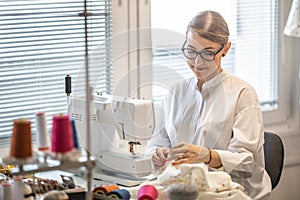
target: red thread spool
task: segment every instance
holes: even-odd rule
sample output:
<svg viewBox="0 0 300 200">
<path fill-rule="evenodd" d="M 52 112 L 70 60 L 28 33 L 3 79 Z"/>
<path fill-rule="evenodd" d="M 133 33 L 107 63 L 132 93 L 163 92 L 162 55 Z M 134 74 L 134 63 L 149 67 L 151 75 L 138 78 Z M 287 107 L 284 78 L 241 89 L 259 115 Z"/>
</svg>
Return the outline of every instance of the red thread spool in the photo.
<svg viewBox="0 0 300 200">
<path fill-rule="evenodd" d="M 154 186 L 150 185 L 145 185 L 141 187 L 138 191 L 138 200 L 156 200 L 158 196 L 158 192 L 156 188 Z"/>
<path fill-rule="evenodd" d="M 51 151 L 53 152 L 60 153 L 64 153 L 72 150 L 74 146 L 72 131 L 69 115 L 56 115 L 54 116 L 53 117 L 52 135 L 51 140 Z"/>
<path fill-rule="evenodd" d="M 23 159 L 27 158 L 32 156 L 32 146 L 31 127 L 31 122 L 23 119 L 18 119 L 13 121 L 13 131 L 11 141 L 10 156 L 13 157 Z"/>
</svg>

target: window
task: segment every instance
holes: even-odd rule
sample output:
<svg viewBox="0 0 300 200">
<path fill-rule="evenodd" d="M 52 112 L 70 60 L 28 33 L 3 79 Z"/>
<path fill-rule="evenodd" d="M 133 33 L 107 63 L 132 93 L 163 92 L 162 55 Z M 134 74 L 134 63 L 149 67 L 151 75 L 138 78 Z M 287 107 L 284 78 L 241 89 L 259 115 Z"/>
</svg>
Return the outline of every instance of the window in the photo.
<svg viewBox="0 0 300 200">
<path fill-rule="evenodd" d="M 12 131 L 13 120 L 19 118 L 29 119 L 32 123 L 32 130 L 35 130 L 35 116 L 36 112 L 43 111 L 46 115 L 49 128 L 52 124 L 52 115 L 67 112 L 67 104 L 64 79 L 67 74 L 71 75 L 72 79 L 73 92 L 81 92 L 85 86 L 85 82 L 77 74 L 84 74 L 85 52 L 85 32 L 84 17 L 78 15 L 84 11 L 84 1 L 80 0 L 50 0 L 46 1 L 32 0 L 23 1 L 7 0 L 2 0 L 0 3 L 1 8 L 0 17 L 0 61 L 0 137 L 6 137 L 10 135 Z M 91 80 L 92 84 L 96 82 L 98 87 L 103 92 L 111 93 L 112 84 L 111 79 L 112 74 L 111 61 L 110 39 L 111 35 L 111 1 L 105 0 L 90 0 L 87 4 L 87 11 L 94 15 L 88 17 L 88 45 L 91 55 L 97 53 L 97 60 L 94 59 L 90 68 L 90 74 L 101 74 L 101 80 L 95 76 L 98 80 Z"/>
<path fill-rule="evenodd" d="M 193 0 L 188 0 L 183 3 L 169 0 L 164 1 L 152 0 L 151 24 L 154 29 L 153 40 L 153 77 L 154 83 L 164 83 L 153 85 L 153 98 L 156 100 L 160 99 L 164 89 L 161 85 L 168 84 L 172 84 L 171 80 L 175 81 L 186 78 L 192 75 L 180 50 L 185 38 L 185 33 L 188 22 L 194 17 L 197 12 L 208 9 L 220 12 L 227 22 L 230 30 L 230 38 L 232 45 L 228 55 L 223 59 L 222 64 L 223 68 L 250 83 L 255 88 L 260 100 L 264 114 L 271 112 L 276 112 L 279 117 L 276 119 L 286 119 L 287 113 L 282 114 L 282 111 L 285 107 L 284 103 L 289 101 L 282 101 L 283 95 L 281 95 L 279 88 L 279 80 L 278 76 L 279 66 L 279 0 L 273 0 L 260 1 L 256 0 L 229 0 L 225 1 L 219 0 L 203 0 L 199 1 Z M 271 122 L 273 120 L 266 119 L 265 121 Z"/>
</svg>

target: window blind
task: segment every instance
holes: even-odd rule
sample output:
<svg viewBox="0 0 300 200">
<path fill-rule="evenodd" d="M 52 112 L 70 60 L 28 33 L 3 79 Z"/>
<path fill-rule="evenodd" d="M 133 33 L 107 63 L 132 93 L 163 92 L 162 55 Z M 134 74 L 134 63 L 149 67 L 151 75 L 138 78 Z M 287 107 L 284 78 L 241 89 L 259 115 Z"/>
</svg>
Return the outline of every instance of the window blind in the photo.
<svg viewBox="0 0 300 200">
<path fill-rule="evenodd" d="M 85 32 L 84 17 L 80 16 L 84 9 L 84 0 L 50 0 L 46 1 L 32 0 L 22 1 L 2 0 L 0 3 L 0 61 L 0 137 L 6 137 L 10 135 L 12 131 L 13 120 L 19 118 L 29 119 L 32 123 L 32 131 L 35 132 L 35 113 L 41 111 L 46 113 L 48 128 L 52 127 L 52 115 L 67 112 L 67 103 L 65 91 L 65 77 L 67 74 L 72 76 L 72 88 L 73 92 L 81 92 L 85 86 L 85 81 L 80 79 L 78 75 L 84 73 L 83 69 L 85 62 Z M 111 45 L 110 41 L 111 33 L 111 16 L 112 8 L 111 1 L 105 0 L 92 0 L 87 2 L 87 11 L 92 14 L 87 18 L 88 42 L 88 48 L 91 55 L 97 54 L 94 58 L 90 70 L 91 78 L 91 82 L 97 83 L 98 90 L 109 93 L 112 86 L 111 78 L 112 74 L 111 64 Z M 100 74 L 102 77 L 101 81 L 97 81 L 98 77 L 94 76 Z"/>
<path fill-rule="evenodd" d="M 197 12 L 208 9 L 217 11 L 223 15 L 228 24 L 230 31 L 231 49 L 222 61 L 222 67 L 227 71 L 243 79 L 251 84 L 255 89 L 259 97 L 263 110 L 273 110 L 277 109 L 278 103 L 278 50 L 279 19 L 278 15 L 279 11 L 279 4 L 278 0 L 268 0 L 264 1 L 254 0 L 223 1 L 219 0 L 208 1 L 210 0 L 197 1 L 189 0 L 188 3 L 179 3 L 175 4 L 170 1 L 165 2 L 166 6 L 161 6 L 159 0 L 152 0 L 152 26 L 177 31 L 180 26 L 184 29 L 182 33 L 184 36 L 188 21 L 181 23 L 182 16 L 188 16 L 194 13 L 188 20 L 191 20 Z M 173 41 L 169 35 L 162 45 L 156 42 L 153 48 L 153 80 L 163 83 L 168 79 L 172 79 L 167 72 L 162 73 L 162 66 L 167 66 L 180 74 L 184 78 L 192 76 L 191 71 L 188 67 L 184 58 L 180 50 L 184 41 L 184 37 L 178 46 L 179 41 Z M 156 102 L 162 98 L 163 91 L 156 86 L 153 91 L 153 97 Z M 166 7 L 172 5 L 172 12 L 165 16 L 165 11 Z M 169 19 L 163 22 L 164 17 Z"/>
<path fill-rule="evenodd" d="M 237 34 L 235 44 L 236 49 L 234 62 L 235 68 L 235 74 L 236 74 L 253 85 L 257 92 L 261 103 L 265 110 L 273 109 L 277 109 L 278 103 L 278 53 L 279 49 L 278 45 L 279 37 L 278 39 L 279 31 L 279 21 L 278 12 L 279 14 L 278 0 L 270 0 L 266 1 L 237 1 Z"/>
</svg>

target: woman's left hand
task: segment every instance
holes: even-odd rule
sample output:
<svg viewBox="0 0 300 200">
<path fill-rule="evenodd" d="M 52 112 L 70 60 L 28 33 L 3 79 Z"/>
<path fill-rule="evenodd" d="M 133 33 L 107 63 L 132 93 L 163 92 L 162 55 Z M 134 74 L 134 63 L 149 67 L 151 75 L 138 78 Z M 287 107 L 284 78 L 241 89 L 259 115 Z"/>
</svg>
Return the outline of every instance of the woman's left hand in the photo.
<svg viewBox="0 0 300 200">
<path fill-rule="evenodd" d="M 209 149 L 205 147 L 198 146 L 184 142 L 181 143 L 173 147 L 169 150 L 169 154 L 168 161 L 172 161 L 173 159 L 172 165 L 176 165 L 184 163 L 193 163 L 206 162 L 209 158 Z"/>
</svg>

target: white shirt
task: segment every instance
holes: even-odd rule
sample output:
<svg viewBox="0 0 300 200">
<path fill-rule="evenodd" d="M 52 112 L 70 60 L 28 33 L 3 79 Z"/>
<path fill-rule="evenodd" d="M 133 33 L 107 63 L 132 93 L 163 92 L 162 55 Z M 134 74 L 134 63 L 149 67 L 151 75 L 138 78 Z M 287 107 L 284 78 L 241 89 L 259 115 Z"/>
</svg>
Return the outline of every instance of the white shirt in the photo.
<svg viewBox="0 0 300 200">
<path fill-rule="evenodd" d="M 186 142 L 201 146 L 205 146 L 213 149 L 219 154 L 223 167 L 222 169 L 231 175 L 232 180 L 244 186 L 247 191 L 249 196 L 254 199 L 265 199 L 270 195 L 271 189 L 271 182 L 264 166 L 264 152 L 263 148 L 264 138 L 264 134 L 261 109 L 257 95 L 255 91 L 249 84 L 234 76 L 224 71 L 212 79 L 204 83 L 200 92 L 197 86 L 197 78 L 195 77 L 186 80 L 171 88 L 160 106 L 156 111 L 156 127 L 152 138 L 147 145 L 147 152 L 153 152 L 158 147 L 167 147 L 169 148 L 182 142 Z"/>
</svg>

